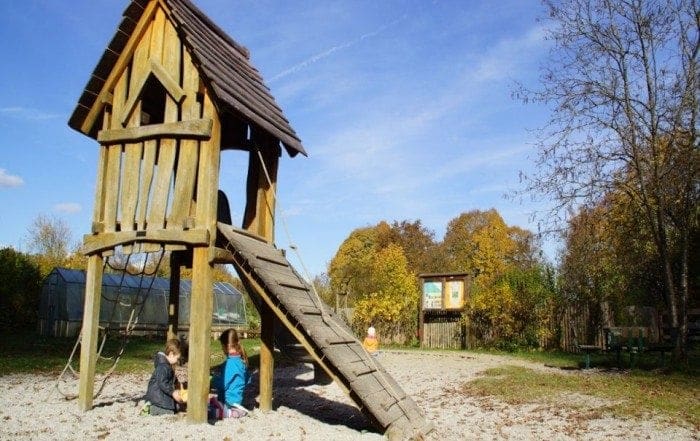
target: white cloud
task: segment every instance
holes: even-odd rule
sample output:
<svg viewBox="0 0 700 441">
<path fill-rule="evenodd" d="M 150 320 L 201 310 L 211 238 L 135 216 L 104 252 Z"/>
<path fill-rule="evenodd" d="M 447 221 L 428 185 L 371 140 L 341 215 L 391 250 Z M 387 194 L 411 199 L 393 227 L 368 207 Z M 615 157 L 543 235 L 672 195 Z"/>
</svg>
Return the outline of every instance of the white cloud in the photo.
<svg viewBox="0 0 700 441">
<path fill-rule="evenodd" d="M 3 115 L 18 119 L 35 121 L 38 120 L 45 120 L 58 118 L 63 116 L 60 114 L 52 113 L 48 113 L 38 109 L 15 106 L 16 107 L 6 107 L 0 108 L 0 116 Z"/>
<path fill-rule="evenodd" d="M 516 39 L 509 38 L 501 40 L 497 45 L 490 50 L 486 52 L 473 69 L 471 73 L 473 80 L 481 82 L 495 81 L 503 79 L 508 77 L 519 71 L 522 65 L 538 58 L 531 55 L 533 51 L 540 50 L 545 42 L 545 29 L 542 25 L 532 28 L 526 33 Z"/>
<path fill-rule="evenodd" d="M 5 169 L 0 168 L 0 187 L 18 187 L 23 185 L 24 181 L 21 177 L 14 175 L 9 174 Z"/>
<path fill-rule="evenodd" d="M 80 212 L 82 210 L 82 206 L 80 204 L 71 202 L 67 202 L 65 203 L 61 203 L 54 205 L 54 211 L 61 213 L 71 214 Z"/>
</svg>

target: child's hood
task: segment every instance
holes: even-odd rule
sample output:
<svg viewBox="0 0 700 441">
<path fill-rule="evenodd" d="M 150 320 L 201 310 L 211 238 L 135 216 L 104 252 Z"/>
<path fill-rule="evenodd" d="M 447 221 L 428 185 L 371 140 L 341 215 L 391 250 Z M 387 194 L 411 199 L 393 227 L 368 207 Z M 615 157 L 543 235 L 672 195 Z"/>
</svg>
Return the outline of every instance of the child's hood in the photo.
<svg viewBox="0 0 700 441">
<path fill-rule="evenodd" d="M 169 360 L 168 362 L 165 352 L 159 351 L 154 355 L 154 366 L 156 366 L 159 364 L 169 364 Z"/>
</svg>

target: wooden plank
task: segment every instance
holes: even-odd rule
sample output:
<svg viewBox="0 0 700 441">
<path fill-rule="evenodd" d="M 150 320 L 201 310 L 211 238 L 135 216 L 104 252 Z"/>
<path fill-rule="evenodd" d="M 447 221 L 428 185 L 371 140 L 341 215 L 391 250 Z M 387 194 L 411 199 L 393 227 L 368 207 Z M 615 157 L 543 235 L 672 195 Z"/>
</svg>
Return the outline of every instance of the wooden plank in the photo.
<svg viewBox="0 0 700 441">
<path fill-rule="evenodd" d="M 195 186 L 195 179 L 197 175 L 200 149 L 197 141 L 191 140 L 180 140 L 180 153 L 177 166 L 173 204 L 167 222 L 169 227 L 176 228 L 181 225 L 190 212 L 190 204 L 193 199 Z M 199 86 L 199 74 L 191 59 L 189 53 L 186 49 L 183 54 L 183 87 L 186 92 L 187 96 L 182 105 L 182 120 L 200 118 L 200 106 L 196 99 Z M 216 170 L 212 170 L 212 163 L 211 152 L 204 153 L 208 156 L 201 161 L 208 161 L 206 165 L 199 165 L 200 169 L 205 166 L 208 172 L 213 171 L 212 175 L 198 174 L 204 178 L 199 183 L 204 184 L 209 178 L 213 179 L 216 186 L 213 190 L 213 195 L 209 195 L 210 185 L 203 185 L 206 189 L 202 194 L 207 198 L 216 197 L 218 186 L 218 138 L 215 142 L 217 151 Z M 205 200 L 196 199 L 200 204 Z M 211 145 L 212 143 L 203 142 L 203 144 Z M 208 208 L 204 208 L 204 212 L 208 212 Z M 201 221 L 208 222 L 208 220 L 201 219 Z M 195 217 L 200 218 L 200 213 Z"/>
<path fill-rule="evenodd" d="M 334 361 L 336 365 L 364 361 L 367 357 L 366 352 L 360 347 L 353 345 L 339 345 L 337 346 L 330 346 L 326 348 L 323 348 L 323 352 L 324 356 Z"/>
<path fill-rule="evenodd" d="M 119 188 L 120 169 L 121 165 L 122 145 L 113 145 L 109 147 L 107 170 L 105 177 L 104 219 L 103 222 L 105 232 L 111 232 L 116 231 Z"/>
<path fill-rule="evenodd" d="M 103 223 L 105 232 L 111 232 L 116 231 L 118 200 L 120 183 L 122 147 L 120 144 L 116 144 L 108 146 L 108 155 L 104 186 L 104 211 Z M 119 78 L 114 89 L 112 118 L 111 125 L 113 127 L 118 124 L 115 120 L 115 113 L 119 113 L 121 107 L 126 99 L 127 92 L 128 76 L 129 72 L 125 71 L 123 75 Z"/>
<path fill-rule="evenodd" d="M 158 144 L 156 140 L 148 140 L 144 142 L 142 166 L 142 172 L 139 191 L 139 202 L 136 216 L 137 230 L 143 230 L 147 229 L 146 220 L 146 214 L 148 208 L 156 161 L 156 152 L 158 149 Z"/>
<path fill-rule="evenodd" d="M 124 166 L 120 189 L 121 199 L 121 204 L 120 223 L 122 231 L 133 231 L 135 227 L 136 211 L 139 190 L 140 166 L 142 154 L 142 144 L 137 143 L 135 144 L 127 144 L 125 147 L 125 155 Z"/>
<path fill-rule="evenodd" d="M 350 384 L 353 391 L 354 391 L 363 398 L 371 394 L 381 391 L 385 390 L 384 386 L 376 376 L 372 374 L 358 377 Z"/>
<path fill-rule="evenodd" d="M 178 81 L 170 73 L 177 73 L 177 71 L 170 70 L 170 72 L 159 63 L 152 60 L 150 67 L 152 74 L 160 81 L 167 93 L 175 102 L 180 103 L 184 99 L 186 95 L 183 89 L 179 86 Z"/>
<path fill-rule="evenodd" d="M 106 172 L 108 168 L 108 147 L 100 144 L 99 151 L 99 155 L 97 173 L 95 188 L 95 198 L 93 210 L 93 224 L 99 224 L 104 225 L 103 222 L 106 190 L 105 179 Z M 96 231 L 92 230 L 94 234 Z"/>
<path fill-rule="evenodd" d="M 156 230 L 164 228 L 166 211 L 170 194 L 172 177 L 176 154 L 176 141 L 173 139 L 161 139 L 158 162 L 158 171 L 155 183 L 152 188 L 151 202 L 147 218 L 147 230 Z"/>
<path fill-rule="evenodd" d="M 80 370 L 79 387 L 79 407 L 83 412 L 92 409 L 94 386 L 94 379 L 97 356 L 97 347 L 103 266 L 102 255 L 93 255 L 88 258 L 85 291 L 85 298 L 83 314 L 83 328 L 81 334 Z"/>
<path fill-rule="evenodd" d="M 124 149 L 124 163 L 122 169 L 122 178 L 120 184 L 120 193 L 121 201 L 118 216 L 121 231 L 131 231 L 135 229 L 137 207 L 140 185 L 140 164 L 143 151 L 143 143 L 135 142 L 105 140 L 104 142 L 126 142 Z M 148 25 L 141 40 L 135 49 L 129 73 L 129 85 L 127 101 L 136 100 L 141 92 L 142 85 L 136 84 L 136 79 L 144 75 L 146 71 L 145 65 L 148 59 L 149 41 L 152 26 Z M 135 127 L 140 126 L 140 111 L 141 107 L 140 102 L 135 105 L 136 109 L 128 118 L 120 120 L 121 125 L 115 125 L 113 120 L 112 128 L 116 129 L 122 126 Z M 119 106 L 113 110 L 113 118 L 116 118 L 118 113 L 124 113 L 126 104 L 121 105 L 121 99 Z M 129 245 L 123 247 L 122 251 L 126 254 L 133 252 Z"/>
<path fill-rule="evenodd" d="M 103 221 L 104 215 L 105 193 L 106 193 L 105 176 L 107 172 L 108 164 L 108 147 L 100 144 L 99 151 L 98 166 L 95 187 L 95 198 L 94 202 L 92 224 L 93 226 L 99 224 L 103 230 L 104 227 Z M 106 129 L 110 128 L 111 122 L 111 100 L 110 102 L 110 106 L 106 108 L 103 117 L 102 129 Z M 90 230 L 94 233 L 99 232 L 94 229 Z M 112 98 L 111 93 L 109 98 Z"/>
<path fill-rule="evenodd" d="M 171 123 L 153 124 L 140 127 L 132 127 L 120 129 L 102 130 L 98 132 L 98 141 L 102 143 L 129 142 L 168 137 L 173 138 L 200 139 L 207 139 L 211 138 L 212 122 L 210 119 L 196 119 L 192 120 Z"/>
<path fill-rule="evenodd" d="M 115 232 L 107 232 L 97 235 L 88 235 L 84 236 L 84 243 L 81 250 L 84 254 L 92 254 L 98 251 L 102 251 L 118 245 L 131 244 L 137 241 L 144 242 L 185 244 L 197 246 L 207 245 L 211 241 L 208 229 L 194 229 L 185 231 L 172 230 L 134 231 L 127 232 L 123 231 Z"/>
<path fill-rule="evenodd" d="M 161 229 L 165 227 L 166 214 L 170 198 L 174 197 L 172 183 L 174 169 L 177 153 L 178 141 L 163 133 L 159 145 L 158 174 L 151 192 L 151 201 L 147 218 L 147 229 Z M 166 64 L 165 68 L 175 73 L 179 82 L 180 64 L 180 41 L 171 23 L 166 19 L 164 10 L 160 9 L 156 13 L 154 25 L 156 32 L 152 33 L 151 46 L 151 60 Z M 165 96 L 164 124 L 178 125 L 179 107 L 169 96 Z M 147 245 L 145 249 L 152 250 L 153 245 Z"/>
</svg>

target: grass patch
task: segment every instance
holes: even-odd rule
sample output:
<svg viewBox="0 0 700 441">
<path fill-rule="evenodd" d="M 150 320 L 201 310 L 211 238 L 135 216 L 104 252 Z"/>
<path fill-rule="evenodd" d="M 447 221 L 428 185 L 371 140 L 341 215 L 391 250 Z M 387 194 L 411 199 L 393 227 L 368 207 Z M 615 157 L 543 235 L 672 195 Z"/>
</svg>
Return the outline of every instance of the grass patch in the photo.
<svg viewBox="0 0 700 441">
<path fill-rule="evenodd" d="M 569 375 L 540 372 L 521 367 L 509 365 L 485 371 L 485 376 L 464 385 L 464 393 L 485 397 L 495 397 L 509 404 L 539 403 L 543 402 L 554 405 L 560 404 L 561 394 L 580 394 L 600 398 L 606 400 L 605 410 L 617 415 L 631 416 L 641 418 L 651 413 L 658 414 L 672 421 L 682 420 L 700 429 L 700 386 L 694 376 L 681 373 L 665 374 L 639 371 L 623 374 L 596 373 L 588 375 Z"/>
<path fill-rule="evenodd" d="M 42 337 L 30 332 L 19 332 L 12 333 L 4 332 L 0 334 L 0 375 L 7 375 L 13 373 L 32 373 L 59 374 L 64 368 L 76 342 L 77 338 Z M 153 368 L 153 357 L 156 352 L 162 350 L 164 346 L 164 338 L 131 337 L 124 348 L 124 352 L 117 365 L 115 373 L 137 373 L 150 372 Z M 109 369 L 114 363 L 114 358 L 122 347 L 122 339 L 114 338 L 106 341 L 102 354 L 104 358 L 98 360 L 96 368 L 97 373 L 102 373 Z M 243 339 L 242 343 L 249 357 L 251 370 L 259 366 L 259 357 L 260 339 Z M 211 340 L 211 365 L 220 364 L 224 358 L 220 343 L 216 340 Z M 73 356 L 73 368 L 79 370 L 80 347 Z"/>
</svg>

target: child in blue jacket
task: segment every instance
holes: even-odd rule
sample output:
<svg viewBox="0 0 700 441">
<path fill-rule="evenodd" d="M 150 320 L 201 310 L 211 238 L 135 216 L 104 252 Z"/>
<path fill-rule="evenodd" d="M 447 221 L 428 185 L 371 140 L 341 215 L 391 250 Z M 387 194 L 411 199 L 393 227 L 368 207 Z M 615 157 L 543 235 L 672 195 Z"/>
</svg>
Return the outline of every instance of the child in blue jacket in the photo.
<svg viewBox="0 0 700 441">
<path fill-rule="evenodd" d="M 229 417 L 238 418 L 246 415 L 247 411 L 242 405 L 244 389 L 249 379 L 247 368 L 248 363 L 248 359 L 242 346 L 239 340 L 238 335 L 235 329 L 228 329 L 222 333 L 219 339 L 221 343 L 226 359 L 222 365 L 219 373 L 212 378 L 212 385 L 217 391 L 217 396 L 218 400 L 224 407 L 223 417 Z"/>
</svg>

